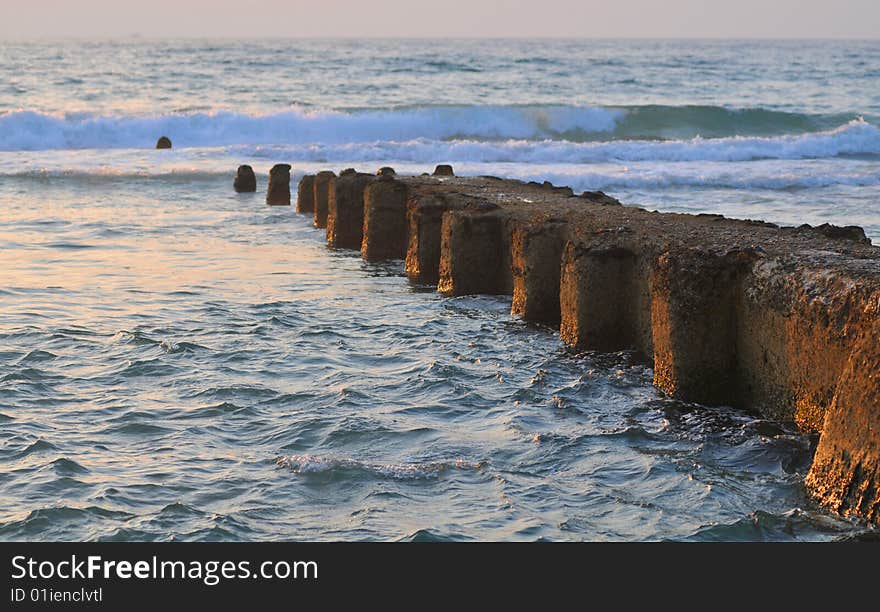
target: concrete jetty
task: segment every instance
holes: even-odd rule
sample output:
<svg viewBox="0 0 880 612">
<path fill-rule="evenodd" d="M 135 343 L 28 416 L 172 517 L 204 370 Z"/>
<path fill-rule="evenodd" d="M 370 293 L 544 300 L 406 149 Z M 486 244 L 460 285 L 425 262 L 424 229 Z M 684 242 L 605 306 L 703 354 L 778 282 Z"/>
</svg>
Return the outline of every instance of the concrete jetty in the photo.
<svg viewBox="0 0 880 612">
<path fill-rule="evenodd" d="M 805 482 L 808 490 L 818 501 L 843 514 L 854 514 L 880 524 L 880 249 L 871 245 L 859 227 L 782 227 L 758 221 L 727 219 L 721 216 L 662 213 L 626 206 L 600 191 L 574 195 L 570 188 L 489 177 L 457 177 L 445 169 L 433 176 L 410 176 L 320 173 L 313 180 L 315 226 L 322 197 L 332 211 L 328 238 L 336 247 L 360 249 L 366 260 L 405 258 L 405 273 L 419 283 L 435 284 L 445 295 L 512 294 L 512 313 L 530 321 L 558 325 L 563 342 L 579 350 L 612 351 L 629 350 L 653 367 L 655 385 L 672 397 L 689 402 L 740 407 L 772 419 L 796 422 L 803 430 L 820 434 L 814 462 Z"/>
</svg>

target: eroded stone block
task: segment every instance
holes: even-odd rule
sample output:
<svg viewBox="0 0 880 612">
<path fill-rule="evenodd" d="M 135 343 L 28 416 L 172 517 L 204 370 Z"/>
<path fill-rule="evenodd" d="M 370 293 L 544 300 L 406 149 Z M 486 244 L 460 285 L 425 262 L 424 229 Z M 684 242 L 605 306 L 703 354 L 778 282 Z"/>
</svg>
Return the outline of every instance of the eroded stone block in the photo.
<svg viewBox="0 0 880 612">
<path fill-rule="evenodd" d="M 560 322 L 560 275 L 562 256 L 568 233 L 568 224 L 563 220 L 550 220 L 536 223 L 516 224 L 512 231 L 510 253 L 513 283 L 513 297 L 511 313 L 520 316 L 525 320 L 551 323 Z"/>
<path fill-rule="evenodd" d="M 314 184 L 314 195 L 313 199 L 314 211 L 314 227 L 321 229 L 326 228 L 329 202 L 329 194 L 332 187 L 332 183 L 336 180 L 336 175 L 331 171 L 322 171 L 315 175 Z"/>
<path fill-rule="evenodd" d="M 332 182 L 329 192 L 327 226 L 327 240 L 329 245 L 337 248 L 356 249 L 360 250 L 363 239 L 364 213 L 364 191 L 367 185 L 375 180 L 375 175 L 345 171 Z"/>
<path fill-rule="evenodd" d="M 314 175 L 304 175 L 301 179 L 298 185 L 296 212 L 303 214 L 314 214 Z"/>
<path fill-rule="evenodd" d="M 402 259 L 406 257 L 407 245 L 407 188 L 404 183 L 394 180 L 392 175 L 386 174 L 366 186 L 364 193 L 364 219 L 362 249 L 362 256 L 368 261 L 376 261 L 388 259 Z"/>
</svg>

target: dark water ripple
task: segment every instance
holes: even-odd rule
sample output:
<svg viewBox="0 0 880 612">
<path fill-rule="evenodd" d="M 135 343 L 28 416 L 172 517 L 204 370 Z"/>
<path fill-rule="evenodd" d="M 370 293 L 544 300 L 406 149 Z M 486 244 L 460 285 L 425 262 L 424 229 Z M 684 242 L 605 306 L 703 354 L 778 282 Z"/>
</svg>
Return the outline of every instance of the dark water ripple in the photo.
<svg viewBox="0 0 880 612">
<path fill-rule="evenodd" d="M 307 220 L 228 193 L 226 184 L 209 186 L 147 200 L 138 186 L 65 184 L 62 180 L 42 192 L 47 201 L 75 203 L 54 208 L 52 223 L 40 224 L 40 243 L 90 244 L 88 249 L 58 249 L 48 268 L 39 249 L 25 248 L 5 264 L 0 325 L 0 539 L 181 540 L 379 539 L 404 541 L 505 539 L 806 540 L 869 537 L 869 527 L 826 514 L 806 498 L 801 484 L 815 442 L 787 427 L 730 409 L 708 409 L 666 399 L 650 386 L 651 372 L 627 355 L 569 354 L 554 332 L 510 318 L 508 297 L 443 298 L 403 279 L 401 262 L 368 266 L 356 254 L 330 251 Z M 0 237 L 40 223 L 38 209 L 12 207 Z"/>
</svg>

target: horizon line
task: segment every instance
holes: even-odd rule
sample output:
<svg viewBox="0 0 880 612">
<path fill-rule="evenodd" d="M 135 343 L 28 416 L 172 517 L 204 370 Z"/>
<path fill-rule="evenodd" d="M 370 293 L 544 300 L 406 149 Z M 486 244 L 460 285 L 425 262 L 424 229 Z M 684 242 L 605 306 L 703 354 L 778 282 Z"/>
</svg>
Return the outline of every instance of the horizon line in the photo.
<svg viewBox="0 0 880 612">
<path fill-rule="evenodd" d="M 300 36 L 274 35 L 195 35 L 177 36 L 131 33 L 127 34 L 106 36 L 71 35 L 51 36 L 0 36 L 0 43 L 12 42 L 97 41 L 123 42 L 127 41 L 222 40 L 254 41 L 339 40 L 479 40 L 596 41 L 732 41 L 798 41 L 809 42 L 818 41 L 880 42 L 880 35 L 873 37 L 822 36 L 667 36 L 652 37 L 630 36 L 581 36 L 503 35 L 470 36 L 454 35 L 400 36 L 366 35 L 304 35 Z"/>
</svg>

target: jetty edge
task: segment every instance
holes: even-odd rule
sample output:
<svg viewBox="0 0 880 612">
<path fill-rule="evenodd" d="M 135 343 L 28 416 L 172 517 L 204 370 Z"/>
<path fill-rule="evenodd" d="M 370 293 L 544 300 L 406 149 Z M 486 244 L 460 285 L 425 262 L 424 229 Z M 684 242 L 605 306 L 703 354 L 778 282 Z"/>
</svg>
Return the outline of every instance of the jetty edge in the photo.
<svg viewBox="0 0 880 612">
<path fill-rule="evenodd" d="M 807 491 L 820 503 L 843 515 L 856 515 L 880 525 L 880 248 L 873 247 L 860 227 L 816 226 L 783 227 L 761 221 L 729 219 L 720 215 L 664 213 L 624 205 L 602 192 L 573 193 L 571 188 L 488 176 L 458 177 L 444 166 L 435 175 L 399 176 L 384 167 L 378 176 L 348 171 L 304 176 L 298 193 L 313 197 L 297 209 L 314 217 L 316 227 L 328 227 L 331 246 L 358 249 L 366 260 L 405 259 L 405 273 L 416 282 L 434 284 L 443 295 L 512 294 L 512 313 L 526 320 L 558 326 L 564 343 L 578 350 L 611 351 L 629 350 L 654 369 L 654 385 L 675 399 L 712 406 L 727 405 L 742 408 L 771 419 L 796 423 L 803 431 L 820 434 L 814 460 L 805 480 Z"/>
</svg>

